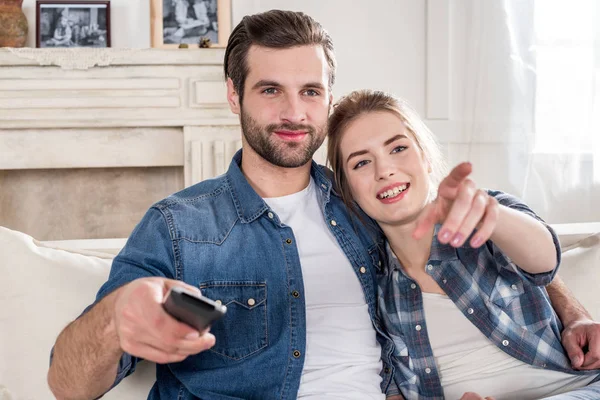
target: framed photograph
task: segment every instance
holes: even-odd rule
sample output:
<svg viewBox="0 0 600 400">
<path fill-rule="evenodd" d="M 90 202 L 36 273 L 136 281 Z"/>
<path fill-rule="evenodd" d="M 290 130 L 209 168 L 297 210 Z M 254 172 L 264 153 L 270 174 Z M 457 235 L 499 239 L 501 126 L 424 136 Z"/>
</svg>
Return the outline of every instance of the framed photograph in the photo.
<svg viewBox="0 0 600 400">
<path fill-rule="evenodd" d="M 41 48 L 64 47 L 93 47 L 102 48 L 111 46 L 110 23 L 110 1 L 60 1 L 36 0 L 36 47 Z"/>
<path fill-rule="evenodd" d="M 201 37 L 210 39 L 211 47 L 225 47 L 231 30 L 231 0 L 151 0 L 151 37 L 152 47 L 168 48 L 172 47 L 177 48 L 181 44 L 187 44 L 191 47 L 198 47 Z"/>
</svg>

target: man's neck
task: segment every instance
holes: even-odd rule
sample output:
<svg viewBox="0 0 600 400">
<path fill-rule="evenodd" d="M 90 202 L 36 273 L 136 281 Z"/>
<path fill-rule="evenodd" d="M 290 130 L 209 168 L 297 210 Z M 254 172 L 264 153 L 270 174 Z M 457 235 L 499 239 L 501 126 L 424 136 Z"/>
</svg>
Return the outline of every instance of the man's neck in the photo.
<svg viewBox="0 0 600 400">
<path fill-rule="evenodd" d="M 280 197 L 299 192 L 308 186 L 310 179 L 311 161 L 298 168 L 287 168 L 275 166 L 267 161 L 251 150 L 244 150 L 241 165 L 241 169 L 252 188 L 263 198 L 267 198 Z"/>
</svg>

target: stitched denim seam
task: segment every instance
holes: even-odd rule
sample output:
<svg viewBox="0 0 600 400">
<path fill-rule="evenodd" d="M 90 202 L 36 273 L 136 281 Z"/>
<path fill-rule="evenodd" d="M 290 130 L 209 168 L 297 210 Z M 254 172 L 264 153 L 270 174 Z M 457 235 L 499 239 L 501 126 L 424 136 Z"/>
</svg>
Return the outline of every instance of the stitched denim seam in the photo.
<svg viewBox="0 0 600 400">
<path fill-rule="evenodd" d="M 164 200 L 153 205 L 153 207 L 160 209 L 167 209 L 174 205 L 178 204 L 187 203 L 192 203 L 200 200 L 204 200 L 206 198 L 215 197 L 221 194 L 225 191 L 225 184 L 222 185 L 212 191 L 212 192 L 199 195 L 192 198 L 178 198 L 174 199 L 172 198 L 168 198 Z"/>
<path fill-rule="evenodd" d="M 176 239 L 180 240 L 183 240 L 190 243 L 205 243 L 219 245 L 223 244 L 227 239 L 235 226 L 240 219 L 239 220 L 239 216 L 233 223 L 232 225 L 229 229 L 225 234 L 222 239 L 218 240 L 217 239 L 207 240 L 195 240 L 185 237 L 179 237 Z"/>
</svg>

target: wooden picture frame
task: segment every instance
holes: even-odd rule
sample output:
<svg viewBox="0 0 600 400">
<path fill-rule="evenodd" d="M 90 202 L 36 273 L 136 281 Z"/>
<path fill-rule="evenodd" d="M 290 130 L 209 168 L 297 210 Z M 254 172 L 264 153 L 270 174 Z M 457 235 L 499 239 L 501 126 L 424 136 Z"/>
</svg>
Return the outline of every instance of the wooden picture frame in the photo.
<svg viewBox="0 0 600 400">
<path fill-rule="evenodd" d="M 226 47 L 231 29 L 231 0 L 151 0 L 151 47 L 166 48 L 178 48 L 180 44 L 185 43 L 191 48 L 197 48 L 201 38 L 210 38 L 211 47 Z"/>
<path fill-rule="evenodd" d="M 100 48 L 111 47 L 110 0 L 70 0 L 66 1 L 44 0 L 36 0 L 36 47 L 50 48 L 59 47 L 87 47 Z"/>
</svg>

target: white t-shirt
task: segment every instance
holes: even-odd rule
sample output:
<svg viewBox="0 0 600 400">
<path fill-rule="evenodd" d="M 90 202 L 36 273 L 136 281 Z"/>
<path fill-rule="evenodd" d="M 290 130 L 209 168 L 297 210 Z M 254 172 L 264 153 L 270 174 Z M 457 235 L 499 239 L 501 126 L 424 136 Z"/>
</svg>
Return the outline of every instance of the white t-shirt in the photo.
<svg viewBox="0 0 600 400">
<path fill-rule="evenodd" d="M 284 224 L 292 228 L 299 253 L 305 291 L 306 317 L 306 351 L 298 398 L 307 399 L 384 399 L 385 395 L 381 391 L 381 350 L 369 314 L 364 294 L 356 274 L 325 221 L 319 205 L 318 189 L 311 177 L 310 185 L 300 192 L 277 198 L 264 198 L 266 202 Z"/>
<path fill-rule="evenodd" d="M 446 295 L 427 293 L 423 293 L 423 300 L 425 317 L 429 339 L 440 376 L 446 400 L 460 399 L 465 392 L 474 392 L 484 396 L 491 396 L 498 400 L 520 400 L 537 399 L 573 390 L 588 385 L 597 375 L 573 375 L 561 372 L 537 368 L 516 359 L 499 349 L 469 321 Z"/>
</svg>

